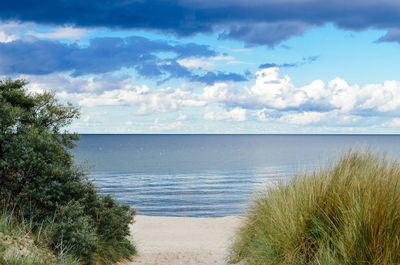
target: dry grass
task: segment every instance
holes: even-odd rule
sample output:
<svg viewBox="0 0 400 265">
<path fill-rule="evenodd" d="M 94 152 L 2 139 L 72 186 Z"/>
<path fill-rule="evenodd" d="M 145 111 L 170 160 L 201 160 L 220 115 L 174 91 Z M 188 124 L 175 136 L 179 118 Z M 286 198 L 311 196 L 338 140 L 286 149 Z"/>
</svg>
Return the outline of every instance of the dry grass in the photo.
<svg viewBox="0 0 400 265">
<path fill-rule="evenodd" d="M 230 262 L 235 263 L 241 261 L 247 264 L 352 264 L 400 264 L 400 164 L 373 153 L 364 151 L 347 152 L 334 166 L 313 173 L 295 177 L 289 182 L 270 189 L 263 195 L 256 199 L 251 211 L 247 215 L 245 225 L 238 231 L 236 240 L 232 248 Z"/>
<path fill-rule="evenodd" d="M 13 212 L 4 209 L 0 213 L 0 265 L 76 265 L 80 264 L 79 260 L 65 253 L 55 253 L 47 247 L 45 238 L 43 238 L 38 232 L 32 232 L 29 222 L 19 220 L 14 216 Z"/>
</svg>

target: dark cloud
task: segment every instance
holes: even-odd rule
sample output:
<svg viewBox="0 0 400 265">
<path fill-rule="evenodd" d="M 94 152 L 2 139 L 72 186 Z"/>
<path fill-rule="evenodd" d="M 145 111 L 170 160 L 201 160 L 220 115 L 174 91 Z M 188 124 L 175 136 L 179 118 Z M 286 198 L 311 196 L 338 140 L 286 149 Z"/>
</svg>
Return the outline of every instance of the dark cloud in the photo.
<svg viewBox="0 0 400 265">
<path fill-rule="evenodd" d="M 308 28 L 333 22 L 338 27 L 354 30 L 363 30 L 368 28 L 389 29 L 399 30 L 400 2 L 396 0 L 354 0 L 350 1 L 340 0 L 249 0 L 245 1 L 233 0 L 145 0 L 122 0 L 118 1 L 100 0 L 92 1 L 70 0 L 45 0 L 39 1 L 27 0 L 3 1 L 0 10 L 0 19 L 24 21 L 53 25 L 74 25 L 80 27 L 103 27 L 125 29 L 139 29 L 152 30 L 175 34 L 179 36 L 187 36 L 199 33 L 222 31 L 220 38 L 241 40 L 251 45 L 274 45 L 293 36 L 302 34 Z M 381 41 L 399 41 L 400 37 L 390 33 Z"/>
<path fill-rule="evenodd" d="M 288 64 L 290 63 L 280 64 L 270 63 L 267 63 L 259 65 L 259 69 L 262 69 L 274 67 L 278 67 L 282 68 L 289 67 L 294 67 L 298 65 L 299 64 L 294 63 Z"/>
<path fill-rule="evenodd" d="M 249 45 L 261 45 L 265 44 L 272 47 L 281 42 L 288 39 L 292 36 L 297 36 L 302 34 L 309 26 L 305 24 L 300 22 L 283 22 L 281 23 L 268 23 L 241 25 L 236 25 L 230 26 L 229 30 L 224 32 L 219 35 L 219 39 L 233 39 L 245 41 Z"/>
<path fill-rule="evenodd" d="M 377 40 L 377 42 L 400 42 L 400 28 L 398 29 L 390 29 L 384 36 Z"/>
<path fill-rule="evenodd" d="M 303 62 L 310 63 L 317 61 L 319 58 L 319 56 L 310 56 L 308 57 L 303 57 Z"/>
<path fill-rule="evenodd" d="M 93 74 L 102 74 L 119 70 L 123 68 L 134 68 L 139 75 L 148 78 L 161 78 L 165 81 L 174 78 L 184 78 L 207 83 L 219 81 L 242 81 L 246 78 L 234 73 L 229 74 L 208 72 L 203 76 L 195 75 L 176 61 L 182 58 L 195 57 L 207 57 L 218 55 L 206 45 L 198 45 L 193 43 L 176 45 L 163 41 L 154 41 L 141 37 L 130 37 L 126 38 L 96 38 L 91 40 L 88 46 L 80 46 L 76 44 L 68 44 L 57 41 L 41 40 L 36 39 L 30 40 L 18 40 L 6 43 L 0 43 L 0 73 L 6 75 L 24 74 L 39 75 L 48 74 L 56 72 L 71 72 L 72 77 Z M 174 54 L 168 59 L 160 58 L 159 54 L 165 52 Z"/>
<path fill-rule="evenodd" d="M 271 63 L 267 63 L 259 65 L 258 69 L 264 69 L 274 67 L 284 68 L 291 67 L 295 67 L 306 64 L 314 62 L 319 59 L 319 56 L 311 56 L 307 57 L 303 57 L 301 61 L 300 62 L 292 63 L 285 63 L 281 64 Z"/>
</svg>

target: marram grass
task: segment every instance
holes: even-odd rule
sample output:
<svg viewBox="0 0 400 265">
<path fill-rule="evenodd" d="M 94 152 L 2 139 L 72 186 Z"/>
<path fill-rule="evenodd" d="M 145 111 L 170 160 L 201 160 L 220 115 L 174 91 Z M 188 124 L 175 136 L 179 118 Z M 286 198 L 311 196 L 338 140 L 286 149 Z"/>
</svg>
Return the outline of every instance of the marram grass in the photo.
<svg viewBox="0 0 400 265">
<path fill-rule="evenodd" d="M 318 170 L 313 173 L 295 177 L 290 181 L 271 188 L 263 195 L 258 196 L 248 214 L 245 218 L 245 222 L 238 232 L 231 250 L 230 262 L 234 263 L 253 264 L 293 265 L 308 264 L 334 265 L 341 264 L 400 264 L 400 163 L 367 151 L 349 152 L 342 156 L 334 166 Z"/>
<path fill-rule="evenodd" d="M 46 239 L 43 233 L 41 235 L 40 231 L 34 232 L 31 228 L 32 223 L 27 220 L 20 220 L 15 216 L 13 211 L 10 211 L 4 208 L 4 209 L 0 211 L 0 265 L 80 265 L 81 263 L 77 258 L 64 252 L 56 253 L 49 249 L 46 243 Z"/>
</svg>

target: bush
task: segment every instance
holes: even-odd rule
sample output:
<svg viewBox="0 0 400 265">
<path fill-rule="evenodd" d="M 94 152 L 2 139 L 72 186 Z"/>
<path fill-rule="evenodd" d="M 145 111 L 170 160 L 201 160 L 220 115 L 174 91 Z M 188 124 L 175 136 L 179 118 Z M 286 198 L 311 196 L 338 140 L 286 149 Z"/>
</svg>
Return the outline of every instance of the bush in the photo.
<svg viewBox="0 0 400 265">
<path fill-rule="evenodd" d="M 306 175 L 294 178 L 288 183 L 269 189 L 267 193 L 257 198 L 251 210 L 246 217 L 245 224 L 239 231 L 231 252 L 231 262 L 235 263 L 240 261 L 249 264 L 400 264 L 400 164 L 371 153 L 359 151 L 346 154 L 338 162 L 335 166 Z"/>
<path fill-rule="evenodd" d="M 57 221 L 53 226 L 51 232 L 50 230 L 52 243 L 54 248 L 62 251 L 66 250 L 74 255 L 84 257 L 87 262 L 93 260 L 92 254 L 96 252 L 97 244 L 97 237 L 96 232 L 91 222 L 90 217 L 85 214 L 84 207 L 75 201 L 71 201 L 66 206 L 61 209 L 61 214 Z"/>
<path fill-rule="evenodd" d="M 112 197 L 99 195 L 98 190 L 86 176 L 84 167 L 75 166 L 73 156 L 69 150 L 75 146 L 74 141 L 79 139 L 78 135 L 61 131 L 75 119 L 79 117 L 79 110 L 69 104 L 65 105 L 58 103 L 53 93 L 29 94 L 24 87 L 27 83 L 22 80 L 9 80 L 0 81 L 0 206 L 8 206 L 14 209 L 19 216 L 30 219 L 38 227 L 46 220 L 52 219 L 54 224 L 53 233 L 49 233 L 51 245 L 56 249 L 64 246 L 87 263 L 95 262 L 108 259 L 101 256 L 108 253 L 103 249 L 112 246 L 114 254 L 114 261 L 120 252 L 120 257 L 126 257 L 126 250 L 130 250 L 130 254 L 134 254 L 134 246 L 126 247 L 125 237 L 129 234 L 129 225 L 133 220 L 134 212 L 128 205 L 120 205 Z M 104 251 L 98 252 L 99 248 Z"/>
<path fill-rule="evenodd" d="M 97 230 L 99 234 L 103 239 L 108 240 L 120 241 L 126 237 L 129 233 L 129 227 L 124 224 L 130 223 L 133 217 L 134 213 L 129 206 L 125 205 L 119 205 L 109 194 L 101 198 L 100 209 L 97 218 Z"/>
</svg>

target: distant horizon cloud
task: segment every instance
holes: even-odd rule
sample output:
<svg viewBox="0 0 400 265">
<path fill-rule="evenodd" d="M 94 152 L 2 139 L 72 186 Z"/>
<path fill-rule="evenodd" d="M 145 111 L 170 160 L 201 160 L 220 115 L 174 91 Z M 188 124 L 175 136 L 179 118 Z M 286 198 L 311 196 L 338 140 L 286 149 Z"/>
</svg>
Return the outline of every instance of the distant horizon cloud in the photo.
<svg viewBox="0 0 400 265">
<path fill-rule="evenodd" d="M 382 84 L 368 84 L 364 86 L 351 85 L 341 78 L 336 78 L 325 84 L 320 80 L 315 80 L 303 87 L 297 87 L 293 85 L 289 76 L 279 76 L 279 68 L 268 68 L 256 72 L 257 79 L 251 87 L 238 88 L 234 83 L 221 82 L 206 86 L 199 92 L 177 88 L 154 89 L 145 85 L 137 86 L 128 78 L 106 77 L 87 80 L 80 77 L 65 77 L 61 75 L 40 78 L 36 76 L 29 85 L 30 91 L 40 91 L 39 88 L 46 89 L 53 87 L 58 87 L 57 96 L 61 99 L 70 101 L 83 107 L 90 108 L 105 106 L 129 106 L 137 116 L 150 115 L 157 113 L 176 113 L 180 126 L 185 123 L 188 115 L 185 111 L 189 109 L 204 109 L 203 120 L 218 121 L 229 120 L 236 122 L 256 120 L 260 122 L 272 122 L 299 126 L 333 124 L 338 127 L 357 124 L 381 122 L 382 126 L 395 127 L 400 124 L 396 116 L 400 113 L 400 81 L 386 81 Z M 112 83 L 115 87 L 111 89 L 107 89 Z M 30 76 L 21 76 L 26 79 Z"/>
</svg>

